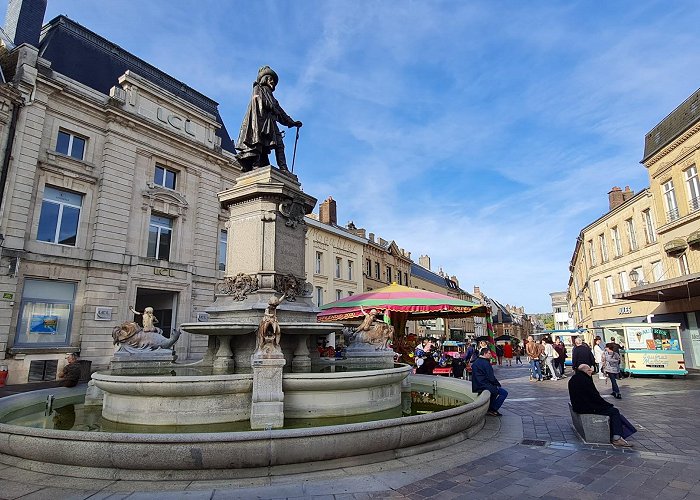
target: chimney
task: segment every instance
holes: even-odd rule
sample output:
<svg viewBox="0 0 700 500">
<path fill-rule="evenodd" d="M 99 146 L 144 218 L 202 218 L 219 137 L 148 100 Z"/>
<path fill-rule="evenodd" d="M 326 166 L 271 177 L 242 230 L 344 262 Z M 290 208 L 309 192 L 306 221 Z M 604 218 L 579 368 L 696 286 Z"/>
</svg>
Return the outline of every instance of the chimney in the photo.
<svg viewBox="0 0 700 500">
<path fill-rule="evenodd" d="M 4 30 L 16 46 L 26 43 L 38 48 L 39 44 L 39 39 L 47 4 L 47 0 L 9 0 L 6 13 Z"/>
<path fill-rule="evenodd" d="M 320 205 L 319 216 L 320 222 L 325 224 L 332 225 L 337 225 L 337 214 L 336 203 L 331 196 Z"/>
<path fill-rule="evenodd" d="M 369 241 L 373 243 L 374 243 L 375 235 L 375 234 L 370 232 L 369 235 Z"/>
<path fill-rule="evenodd" d="M 419 258 L 419 265 L 425 269 L 430 270 L 431 263 L 430 262 L 430 257 L 427 255 L 421 255 Z"/>
<path fill-rule="evenodd" d="M 634 191 L 630 190 L 630 186 L 626 186 L 624 191 L 623 192 L 623 199 L 625 202 L 634 196 Z"/>
<path fill-rule="evenodd" d="M 611 189 L 612 190 L 608 193 L 609 197 L 609 209 L 610 211 L 616 208 L 625 202 L 624 197 L 622 190 L 616 186 Z"/>
<path fill-rule="evenodd" d="M 473 289 L 474 295 L 478 296 L 476 297 L 481 297 L 480 287 L 478 286 L 473 286 Z"/>
<path fill-rule="evenodd" d="M 459 282 L 456 276 L 452 275 L 454 276 L 451 276 L 450 278 L 457 286 L 458 288 L 459 286 Z"/>
</svg>

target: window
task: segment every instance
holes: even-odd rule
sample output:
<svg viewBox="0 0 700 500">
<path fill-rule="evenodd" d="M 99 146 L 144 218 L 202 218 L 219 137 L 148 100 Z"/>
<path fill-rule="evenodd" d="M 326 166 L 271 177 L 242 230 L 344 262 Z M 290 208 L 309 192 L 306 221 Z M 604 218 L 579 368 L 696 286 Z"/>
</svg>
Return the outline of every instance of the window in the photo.
<svg viewBox="0 0 700 500">
<path fill-rule="evenodd" d="M 647 209 L 642 212 L 644 221 L 645 229 L 645 235 L 647 244 L 650 244 L 656 242 L 656 235 L 653 221 L 650 209 Z"/>
<path fill-rule="evenodd" d="M 319 307 L 323 305 L 323 288 L 321 287 L 316 287 L 316 298 L 317 306 Z"/>
<path fill-rule="evenodd" d="M 56 152 L 61 153 L 79 160 L 83 160 L 85 148 L 86 139 L 65 131 L 59 129 L 56 146 Z"/>
<path fill-rule="evenodd" d="M 72 246 L 76 245 L 80 214 L 82 203 L 82 195 L 51 187 L 45 185 L 37 235 L 37 240 L 57 244 Z"/>
<path fill-rule="evenodd" d="M 652 273 L 654 280 L 654 282 L 658 282 L 662 280 L 663 278 L 663 271 L 661 263 L 661 261 L 656 261 L 651 263 L 652 269 Z"/>
<path fill-rule="evenodd" d="M 662 186 L 664 201 L 665 206 L 667 214 L 667 221 L 671 222 L 679 218 L 679 214 L 675 196 L 675 192 L 673 182 L 674 181 L 670 180 L 665 183 Z"/>
<path fill-rule="evenodd" d="M 611 303 L 615 302 L 615 298 L 614 300 L 613 295 L 615 293 L 613 280 L 612 276 L 608 276 L 605 278 L 606 284 L 607 300 L 610 304 Z"/>
<path fill-rule="evenodd" d="M 338 257 L 336 257 L 335 276 L 337 278 L 341 278 L 342 260 L 342 258 Z"/>
<path fill-rule="evenodd" d="M 367 277 L 371 277 L 372 273 L 372 264 L 370 259 L 366 259 L 366 273 Z"/>
<path fill-rule="evenodd" d="M 600 281 L 595 279 L 594 284 L 594 289 L 595 301 L 596 305 L 602 305 L 602 295 Z"/>
<path fill-rule="evenodd" d="M 227 230 L 221 229 L 219 235 L 219 243 L 218 247 L 219 251 L 218 270 L 223 271 L 227 270 L 226 269 L 227 245 Z"/>
<path fill-rule="evenodd" d="M 587 244 L 589 252 L 589 258 L 591 267 L 592 266 L 596 266 L 597 264 L 596 254 L 595 249 L 593 242 L 593 240 L 589 240 Z"/>
<path fill-rule="evenodd" d="M 629 282 L 627 273 L 624 271 L 618 273 L 619 281 L 619 283 L 621 292 L 625 292 L 629 291 Z"/>
<path fill-rule="evenodd" d="M 625 221 L 626 223 L 627 234 L 630 251 L 634 251 L 638 249 L 635 229 L 633 220 L 634 219 L 630 218 Z"/>
<path fill-rule="evenodd" d="M 348 296 L 353 296 L 354 294 L 354 292 L 353 291 L 349 291 L 348 294 Z"/>
<path fill-rule="evenodd" d="M 402 274 L 399 270 L 397 273 L 397 280 L 399 285 L 402 285 Z"/>
<path fill-rule="evenodd" d="M 338 289 L 336 289 L 336 300 L 340 300 L 342 297 L 342 290 Z"/>
<path fill-rule="evenodd" d="M 689 266 L 688 264 L 687 255 L 684 253 L 678 257 L 677 260 L 678 260 L 679 272 L 681 276 L 690 274 Z"/>
<path fill-rule="evenodd" d="M 347 267 L 348 275 L 348 280 L 353 280 L 354 276 L 353 261 L 348 260 L 348 269 Z"/>
<path fill-rule="evenodd" d="M 600 234 L 599 237 L 599 243 L 601 251 L 601 256 L 602 262 L 607 262 L 609 259 L 606 239 L 605 234 Z"/>
<path fill-rule="evenodd" d="M 380 280 L 381 278 L 380 262 L 375 262 L 375 278 L 376 280 Z"/>
<path fill-rule="evenodd" d="M 69 337 L 76 287 L 76 283 L 50 280 L 26 279 L 24 283 L 24 287 L 20 307 L 20 313 L 17 327 L 15 345 L 46 346 L 69 346 Z"/>
<path fill-rule="evenodd" d="M 689 206 L 690 212 L 700 209 L 700 183 L 698 179 L 698 174 L 695 164 L 685 171 L 685 175 L 688 194 Z"/>
<path fill-rule="evenodd" d="M 152 215 L 150 220 L 149 231 L 147 255 L 148 257 L 160 260 L 169 260 L 170 256 L 170 251 L 173 223 L 172 219 L 160 216 Z"/>
<path fill-rule="evenodd" d="M 324 253 L 316 251 L 315 266 L 315 274 L 321 274 L 322 270 L 322 260 L 323 254 Z"/>
<path fill-rule="evenodd" d="M 174 171 L 158 165 L 155 166 L 154 182 L 155 185 L 164 187 L 170 189 L 174 190 L 176 185 L 176 181 L 177 173 Z"/>
<path fill-rule="evenodd" d="M 404 284 L 405 286 L 409 286 L 409 281 L 407 272 L 405 273 L 404 274 Z"/>
<path fill-rule="evenodd" d="M 611 228 L 611 233 L 613 242 L 613 246 L 615 251 L 615 257 L 622 257 L 622 249 L 621 242 L 619 234 L 618 226 L 614 226 L 616 227 Z"/>
<path fill-rule="evenodd" d="M 390 283 L 392 282 L 392 268 L 389 266 L 388 265 L 386 269 L 387 277 L 387 282 Z"/>
</svg>

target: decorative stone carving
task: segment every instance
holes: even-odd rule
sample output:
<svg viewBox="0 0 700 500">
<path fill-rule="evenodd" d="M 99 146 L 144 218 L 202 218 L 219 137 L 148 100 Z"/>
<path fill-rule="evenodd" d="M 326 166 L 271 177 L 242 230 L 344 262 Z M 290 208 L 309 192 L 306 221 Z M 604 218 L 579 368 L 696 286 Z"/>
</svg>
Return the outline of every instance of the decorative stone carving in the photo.
<svg viewBox="0 0 700 500">
<path fill-rule="evenodd" d="M 171 349 L 182 333 L 176 329 L 170 338 L 163 337 L 161 328 L 155 328 L 149 331 L 145 331 L 136 322 L 127 321 L 114 328 L 112 334 L 113 340 L 115 345 L 119 345 L 121 351 L 135 352 L 138 351 L 149 351 L 161 349 Z"/>
<path fill-rule="evenodd" d="M 282 216 L 287 219 L 285 225 L 289 227 L 296 228 L 298 224 L 305 225 L 304 219 L 305 213 L 304 204 L 296 200 L 289 200 L 279 204 L 278 209 Z"/>
<path fill-rule="evenodd" d="M 258 328 L 256 340 L 256 347 L 254 357 L 282 356 L 280 344 L 281 336 L 281 329 L 276 314 L 276 309 L 285 298 L 285 295 L 279 298 L 273 296 L 269 299 L 267 307 Z"/>
<path fill-rule="evenodd" d="M 306 296 L 305 293 L 306 289 L 305 282 L 291 274 L 285 275 L 275 275 L 275 290 L 284 295 L 289 302 L 294 302 L 297 296 Z"/>
<path fill-rule="evenodd" d="M 257 291 L 259 286 L 257 277 L 245 274 L 246 273 L 238 273 L 237 275 L 225 277 L 223 281 L 217 282 L 216 287 L 217 293 L 227 295 L 231 295 L 234 300 L 241 301 L 245 299 L 249 293 Z"/>
</svg>

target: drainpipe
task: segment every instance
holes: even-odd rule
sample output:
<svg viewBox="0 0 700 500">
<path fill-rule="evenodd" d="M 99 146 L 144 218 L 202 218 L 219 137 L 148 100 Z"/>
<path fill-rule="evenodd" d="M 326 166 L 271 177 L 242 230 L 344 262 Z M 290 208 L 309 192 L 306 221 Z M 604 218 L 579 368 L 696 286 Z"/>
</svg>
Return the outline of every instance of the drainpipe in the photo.
<svg viewBox="0 0 700 500">
<path fill-rule="evenodd" d="M 2 165 L 2 169 L 0 172 L 0 209 L 4 200 L 4 196 L 6 188 L 8 174 L 9 168 L 15 136 L 17 123 L 21 104 L 14 104 L 12 114 L 5 152 Z"/>
</svg>

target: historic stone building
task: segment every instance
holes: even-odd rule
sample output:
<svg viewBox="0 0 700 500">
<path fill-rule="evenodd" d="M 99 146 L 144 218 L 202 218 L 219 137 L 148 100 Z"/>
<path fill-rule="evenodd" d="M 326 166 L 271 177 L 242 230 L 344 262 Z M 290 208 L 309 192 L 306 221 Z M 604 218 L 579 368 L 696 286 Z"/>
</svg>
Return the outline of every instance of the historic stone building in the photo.
<svg viewBox="0 0 700 500">
<path fill-rule="evenodd" d="M 567 298 L 568 293 L 566 291 L 562 292 L 554 292 L 550 293 L 554 323 L 554 329 L 561 330 L 574 328 L 573 313 L 570 314 L 569 305 Z"/>
<path fill-rule="evenodd" d="M 225 264 L 226 214 L 220 209 L 216 193 L 230 186 L 240 170 L 233 158 L 233 145 L 219 115 L 216 102 L 64 16 L 57 17 L 42 27 L 45 3 L 10 0 L 5 30 L 14 40 L 0 49 L 0 58 L 7 83 L 0 84 L 0 116 L 5 157 L 1 179 L 3 195 L 0 218 L 2 253 L 0 281 L 4 300 L 0 301 L 0 360 L 9 367 L 9 383 L 27 382 L 30 371 L 32 380 L 53 378 L 66 352 L 78 351 L 96 367 L 106 366 L 113 352 L 111 329 L 117 323 L 135 318 L 128 308 L 152 306 L 165 333 L 183 322 L 198 320 L 198 313 L 213 302 L 215 282 L 222 277 Z M 176 347 L 180 358 L 199 357 L 207 341 L 183 335 Z"/>
<path fill-rule="evenodd" d="M 410 286 L 411 254 L 398 246 L 394 241 L 388 241 L 381 238 L 376 238 L 374 233 L 367 234 L 365 228 L 358 228 L 351 222 L 348 226 L 349 231 L 367 240 L 363 254 L 364 258 L 363 269 L 364 292 L 387 286 L 394 282 L 401 285 Z"/>
</svg>

